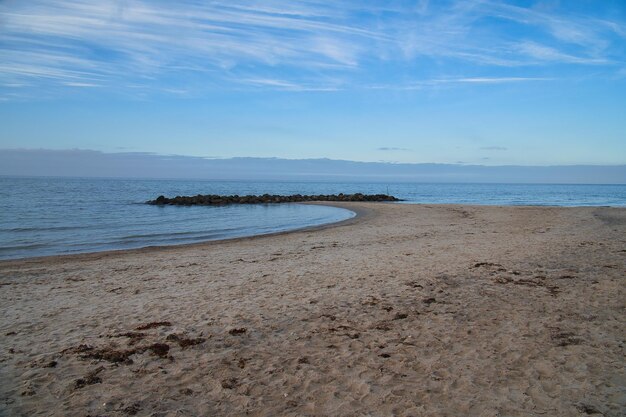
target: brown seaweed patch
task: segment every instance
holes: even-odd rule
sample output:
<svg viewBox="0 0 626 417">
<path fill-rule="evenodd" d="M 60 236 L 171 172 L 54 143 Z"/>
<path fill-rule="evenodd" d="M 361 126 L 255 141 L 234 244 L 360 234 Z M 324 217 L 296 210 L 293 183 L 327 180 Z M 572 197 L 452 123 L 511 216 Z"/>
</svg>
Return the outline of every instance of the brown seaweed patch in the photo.
<svg viewBox="0 0 626 417">
<path fill-rule="evenodd" d="M 170 349 L 169 345 L 162 343 L 155 343 L 151 345 L 138 347 L 130 349 L 117 349 L 111 346 L 97 349 L 88 345 L 81 345 L 77 347 L 65 349 L 61 354 L 72 353 L 77 354 L 84 359 L 89 359 L 102 360 L 114 363 L 132 363 L 131 356 L 136 354 L 140 354 L 150 350 L 153 354 L 162 358 L 166 357 Z"/>
<path fill-rule="evenodd" d="M 377 298 L 373 296 L 367 296 L 369 297 L 360 303 L 363 305 L 376 305 L 378 304 L 380 300 Z"/>
<path fill-rule="evenodd" d="M 238 385 L 238 380 L 235 378 L 230 378 L 223 380 L 221 383 L 222 388 L 227 389 L 233 389 L 237 387 Z"/>
<path fill-rule="evenodd" d="M 127 332 L 118 334 L 108 336 L 114 338 L 119 338 L 124 337 L 129 338 L 129 345 L 133 345 L 140 341 L 141 340 L 146 337 L 145 333 L 137 332 Z"/>
<path fill-rule="evenodd" d="M 88 352 L 94 350 L 95 348 L 90 345 L 84 344 L 80 344 L 79 346 L 73 347 L 68 348 L 61 351 L 61 354 L 66 354 L 71 353 L 78 354 Z"/>
<path fill-rule="evenodd" d="M 169 341 L 177 342 L 181 348 L 185 349 L 190 346 L 194 346 L 202 343 L 206 341 L 206 338 L 199 337 L 197 338 L 189 338 L 183 335 L 171 334 L 167 336 L 166 340 Z"/>
<path fill-rule="evenodd" d="M 474 268 L 486 267 L 489 268 L 503 268 L 503 266 L 501 264 L 489 262 L 478 262 L 480 263 L 476 263 L 471 267 Z"/>
<path fill-rule="evenodd" d="M 589 415 L 598 414 L 602 414 L 598 409 L 591 405 L 583 403 L 581 403 L 575 406 L 582 413 L 584 413 Z"/>
<path fill-rule="evenodd" d="M 84 352 L 80 358 L 89 359 L 103 360 L 114 363 L 129 362 L 131 356 L 137 353 L 142 353 L 146 349 L 131 349 L 117 350 L 111 347 L 107 347 L 100 349 L 94 349 Z"/>
<path fill-rule="evenodd" d="M 168 357 L 167 356 L 167 355 L 170 349 L 169 345 L 164 343 L 155 343 L 147 347 L 147 349 L 151 350 L 153 354 L 162 358 Z"/>
<path fill-rule="evenodd" d="M 387 331 L 391 330 L 392 326 L 387 322 L 383 321 L 375 325 L 374 328 L 377 330 L 383 331 Z"/>
<path fill-rule="evenodd" d="M 126 407 L 122 410 L 126 415 L 135 415 L 139 413 L 139 411 L 141 411 L 140 403 L 138 402 L 136 402 Z"/>
<path fill-rule="evenodd" d="M 559 286 L 549 285 L 543 282 L 544 277 L 537 277 L 537 279 L 528 279 L 524 278 L 516 280 L 512 278 L 504 276 L 500 276 L 495 278 L 494 277 L 494 282 L 500 284 L 510 284 L 529 287 L 534 288 L 545 288 L 549 292 L 551 296 L 555 297 L 561 292 Z"/>
<path fill-rule="evenodd" d="M 167 321 L 162 321 L 158 322 L 152 322 L 138 326 L 137 325 L 136 330 L 146 330 L 155 328 L 160 327 L 168 327 L 172 326 L 171 322 Z"/>
<path fill-rule="evenodd" d="M 579 345 L 582 343 L 582 339 L 578 337 L 575 333 L 571 332 L 562 332 L 557 330 L 552 333 L 551 339 L 556 342 L 557 346 L 562 347 L 573 345 Z"/>
<path fill-rule="evenodd" d="M 53 368 L 57 366 L 58 362 L 53 360 L 52 360 L 43 365 L 44 368 Z"/>
<path fill-rule="evenodd" d="M 96 369 L 91 371 L 83 378 L 77 379 L 74 383 L 74 389 L 79 389 L 84 387 L 88 385 L 94 385 L 92 384 L 102 383 L 102 379 L 97 375 L 105 369 L 102 365 Z"/>
</svg>

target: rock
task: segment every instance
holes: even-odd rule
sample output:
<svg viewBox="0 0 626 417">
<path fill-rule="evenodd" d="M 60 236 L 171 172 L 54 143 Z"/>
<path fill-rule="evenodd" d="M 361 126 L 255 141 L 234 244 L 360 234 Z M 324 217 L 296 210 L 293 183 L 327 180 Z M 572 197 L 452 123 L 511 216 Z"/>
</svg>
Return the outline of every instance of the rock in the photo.
<svg viewBox="0 0 626 417">
<path fill-rule="evenodd" d="M 298 194 L 285 196 L 264 194 L 259 196 L 255 195 L 248 195 L 244 196 L 234 195 L 229 196 L 213 195 L 179 196 L 172 198 L 168 198 L 162 195 L 158 196 L 155 200 L 148 201 L 147 204 L 158 205 L 182 205 L 186 206 L 197 205 L 219 205 L 242 204 L 268 204 L 291 203 L 314 201 L 340 201 L 363 202 L 385 202 L 402 201 L 394 196 L 384 194 L 366 195 L 361 193 L 351 194 L 345 194 L 341 193 L 337 195 L 304 195 Z"/>
</svg>

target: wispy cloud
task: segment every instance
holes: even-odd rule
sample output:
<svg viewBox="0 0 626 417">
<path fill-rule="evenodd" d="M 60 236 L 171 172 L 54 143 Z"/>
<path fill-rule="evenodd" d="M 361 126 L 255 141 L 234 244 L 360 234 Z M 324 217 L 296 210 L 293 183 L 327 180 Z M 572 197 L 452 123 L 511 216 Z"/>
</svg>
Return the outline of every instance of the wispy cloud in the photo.
<svg viewBox="0 0 626 417">
<path fill-rule="evenodd" d="M 490 84 L 513 83 L 522 82 L 545 81 L 549 81 L 553 78 L 537 77 L 464 77 L 462 78 L 456 78 L 442 79 L 432 80 L 431 83 L 435 84 L 458 83 L 483 84 Z"/>
<path fill-rule="evenodd" d="M 0 86 L 27 84 L 33 88 L 102 86 L 111 89 L 124 89 L 126 85 L 137 85 L 149 91 L 190 91 L 201 84 L 205 88 L 237 88 L 242 85 L 289 91 L 324 91 L 385 85 L 375 74 L 382 73 L 388 78 L 417 64 L 424 68 L 440 67 L 441 63 L 462 64 L 466 77 L 446 80 L 431 71 L 425 78 L 417 80 L 413 88 L 445 83 L 501 83 L 546 79 L 545 75 L 535 76 L 529 68 L 544 68 L 556 64 L 585 66 L 610 65 L 624 61 L 623 48 L 614 47 L 626 39 L 626 26 L 623 21 L 570 13 L 562 9 L 528 8 L 484 0 L 422 1 L 409 3 L 403 0 L 350 2 L 251 0 L 200 2 L 189 0 L 154 2 L 145 0 L 96 2 L 92 0 L 31 0 L 26 2 L 8 1 L 0 3 L 0 56 Z M 399 81 L 394 87 L 409 88 L 406 82 Z M 517 25 L 510 31 L 503 29 L 506 24 Z M 527 69 L 521 77 L 518 68 Z"/>
<path fill-rule="evenodd" d="M 101 87 L 101 85 L 92 83 L 78 82 L 64 82 L 63 84 L 67 86 L 72 87 L 88 88 Z"/>
<path fill-rule="evenodd" d="M 555 48 L 535 43 L 536 42 L 525 42 L 518 44 L 519 51 L 531 58 L 539 60 L 544 62 L 549 61 L 561 63 L 588 64 L 605 64 L 608 62 L 606 58 L 587 56 L 577 56 L 560 51 Z"/>
<path fill-rule="evenodd" d="M 380 147 L 376 149 L 379 151 L 396 151 L 407 152 L 411 151 L 411 149 L 399 147 Z"/>
<path fill-rule="evenodd" d="M 310 91 L 337 91 L 341 89 L 328 83 L 323 85 L 309 85 L 302 82 L 301 83 L 277 79 L 259 78 L 251 78 L 247 79 L 243 78 L 241 79 L 232 80 L 235 82 L 246 85 L 264 88 L 270 88 L 278 90 L 299 92 Z"/>
<path fill-rule="evenodd" d="M 453 78 L 448 78 L 428 79 L 400 84 L 386 84 L 368 85 L 367 89 L 379 89 L 414 90 L 418 90 L 430 87 L 459 84 L 493 84 L 516 83 L 530 82 L 549 81 L 554 80 L 554 78 L 538 77 L 455 77 Z"/>
</svg>

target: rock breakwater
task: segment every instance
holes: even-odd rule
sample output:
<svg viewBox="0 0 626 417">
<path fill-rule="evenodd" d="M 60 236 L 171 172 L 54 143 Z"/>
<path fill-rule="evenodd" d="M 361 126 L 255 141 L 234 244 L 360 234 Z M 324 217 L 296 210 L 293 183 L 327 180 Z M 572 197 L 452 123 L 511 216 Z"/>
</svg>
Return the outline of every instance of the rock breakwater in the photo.
<svg viewBox="0 0 626 417">
<path fill-rule="evenodd" d="M 147 201 L 147 204 L 156 205 L 182 205 L 186 206 L 197 205 L 218 205 L 241 204 L 267 204 L 324 201 L 370 202 L 385 202 L 402 201 L 394 196 L 383 194 L 377 194 L 371 195 L 358 193 L 354 194 L 341 194 L 321 195 L 271 195 L 267 194 L 259 195 L 244 195 L 246 196 L 232 195 L 227 196 L 221 195 L 176 196 L 171 199 L 161 195 L 154 200 Z"/>
</svg>

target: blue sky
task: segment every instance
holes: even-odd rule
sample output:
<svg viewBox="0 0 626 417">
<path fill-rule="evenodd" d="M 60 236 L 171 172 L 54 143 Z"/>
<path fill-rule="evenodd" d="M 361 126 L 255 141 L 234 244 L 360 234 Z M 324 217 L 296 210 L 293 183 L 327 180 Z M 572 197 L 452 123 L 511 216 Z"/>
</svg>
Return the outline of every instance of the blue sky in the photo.
<svg viewBox="0 0 626 417">
<path fill-rule="evenodd" d="M 620 0 L 519 1 L 515 2 L 483 1 L 169 1 L 5 0 L 0 3 L 0 148 L 88 149 L 106 152 L 147 152 L 208 157 L 238 157 L 325 158 L 368 161 L 502 165 L 626 164 L 626 2 Z"/>
</svg>

